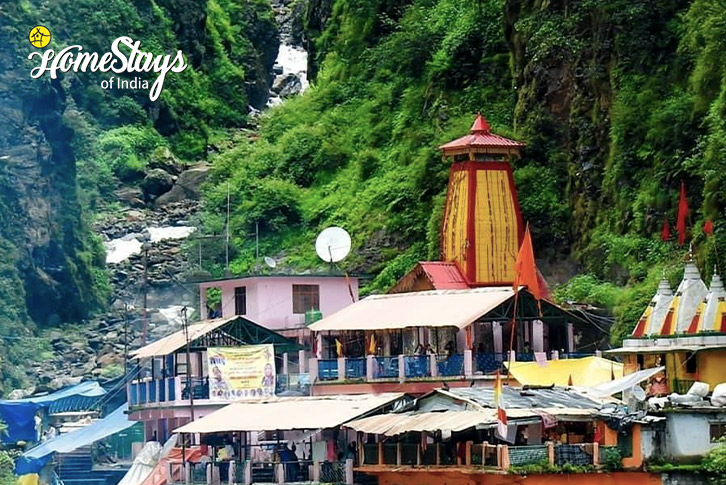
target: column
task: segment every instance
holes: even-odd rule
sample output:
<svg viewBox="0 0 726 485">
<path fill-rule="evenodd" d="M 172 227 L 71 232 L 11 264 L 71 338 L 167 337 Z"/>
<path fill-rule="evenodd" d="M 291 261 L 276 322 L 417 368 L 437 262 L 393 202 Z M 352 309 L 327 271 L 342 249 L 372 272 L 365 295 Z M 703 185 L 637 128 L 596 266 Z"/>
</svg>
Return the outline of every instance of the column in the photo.
<svg viewBox="0 0 726 485">
<path fill-rule="evenodd" d="M 301 349 L 298 353 L 299 371 L 300 375 L 306 373 L 306 368 L 307 368 L 306 364 L 307 360 L 306 351 Z"/>
<path fill-rule="evenodd" d="M 321 473 L 320 472 L 320 462 L 316 460 L 313 464 L 313 474 L 312 481 L 318 483 L 320 482 Z"/>
<path fill-rule="evenodd" d="M 573 323 L 568 323 L 567 326 L 567 352 L 570 353 L 574 352 L 574 327 Z"/>
<path fill-rule="evenodd" d="M 309 374 L 311 383 L 315 381 L 318 377 L 318 359 L 316 358 L 310 358 L 309 361 Z"/>
<path fill-rule="evenodd" d="M 282 364 L 282 368 L 283 374 L 288 375 L 289 373 L 289 357 L 287 352 L 284 352 L 282 356 L 283 360 Z"/>
<path fill-rule="evenodd" d="M 389 332 L 384 330 L 383 335 L 383 355 L 385 356 L 389 356 L 391 355 L 390 351 L 391 345 L 391 337 Z"/>
<path fill-rule="evenodd" d="M 532 346 L 533 352 L 544 352 L 544 323 L 540 320 L 534 320 L 532 323 Z"/>
<path fill-rule="evenodd" d="M 502 334 L 502 327 L 501 323 L 497 322 L 492 322 L 492 329 L 494 349 L 494 353 L 503 353 Z"/>
<path fill-rule="evenodd" d="M 316 339 L 316 353 L 315 358 L 320 359 L 322 358 L 322 332 L 318 332 L 314 334 L 314 338 Z"/>
<path fill-rule="evenodd" d="M 247 460 L 244 464 L 244 485 L 248 485 L 252 484 L 252 464 L 251 460 Z"/>
<path fill-rule="evenodd" d="M 374 369 L 375 363 L 374 356 L 372 355 L 367 355 L 366 358 L 366 380 L 370 381 L 374 379 Z"/>
<path fill-rule="evenodd" d="M 346 376 L 346 358 L 344 357 L 340 357 L 337 359 L 338 363 L 338 380 L 345 380 Z"/>
<path fill-rule="evenodd" d="M 278 463 L 275 468 L 276 482 L 279 483 L 285 483 L 285 471 L 283 463 Z"/>
<path fill-rule="evenodd" d="M 465 349 L 464 352 L 464 374 L 467 378 L 473 376 L 473 354 L 471 349 Z"/>
<path fill-rule="evenodd" d="M 345 484 L 348 485 L 353 485 L 354 483 L 353 466 L 353 460 L 351 459 L 346 459 L 345 464 Z"/>
<path fill-rule="evenodd" d="M 405 356 L 403 355 L 398 355 L 397 358 L 398 358 L 399 372 L 399 380 L 404 381 L 405 381 L 406 377 Z"/>
<path fill-rule="evenodd" d="M 429 354 L 429 360 L 431 377 L 437 377 L 438 375 L 438 370 L 436 354 Z"/>
</svg>

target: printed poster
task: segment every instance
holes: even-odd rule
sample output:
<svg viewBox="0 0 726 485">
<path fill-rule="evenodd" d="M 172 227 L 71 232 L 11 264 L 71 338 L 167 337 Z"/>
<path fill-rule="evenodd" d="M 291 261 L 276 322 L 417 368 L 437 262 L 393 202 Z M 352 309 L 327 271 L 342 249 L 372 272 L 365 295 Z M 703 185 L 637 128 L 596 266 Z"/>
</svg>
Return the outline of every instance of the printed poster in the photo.
<svg viewBox="0 0 726 485">
<path fill-rule="evenodd" d="M 275 363 L 274 348 L 272 344 L 235 347 L 211 347 L 207 349 L 209 376 L 210 399 L 231 400 L 259 399 L 274 396 L 275 390 Z"/>
</svg>

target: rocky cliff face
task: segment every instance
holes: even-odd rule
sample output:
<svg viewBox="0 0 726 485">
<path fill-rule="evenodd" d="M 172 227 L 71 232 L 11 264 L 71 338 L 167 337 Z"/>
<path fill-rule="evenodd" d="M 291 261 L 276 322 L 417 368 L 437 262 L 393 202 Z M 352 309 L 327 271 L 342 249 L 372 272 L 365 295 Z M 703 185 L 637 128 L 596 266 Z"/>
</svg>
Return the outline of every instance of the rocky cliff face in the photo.
<svg viewBox="0 0 726 485">
<path fill-rule="evenodd" d="M 107 304 L 110 290 L 100 237 L 90 229 L 95 213 L 113 208 L 114 193 L 123 179 L 134 184 L 143 180 L 153 147 L 168 147 L 188 163 L 206 156 L 208 139 L 215 130 L 244 126 L 250 106 L 263 107 L 267 100 L 278 43 L 277 32 L 268 1 L 220 0 L 205 2 L 182 0 L 107 1 L 84 0 L 25 3 L 6 2 L 0 5 L 0 118 L 4 123 L 0 135 L 0 348 L 0 392 L 19 386 L 34 372 L 23 367 L 31 360 L 45 359 L 52 368 L 51 350 L 67 354 L 65 347 L 35 336 L 36 329 L 67 323 L 82 323 Z M 99 86 L 101 74 L 84 73 L 60 75 L 58 79 L 30 79 L 27 55 L 34 50 L 27 38 L 30 27 L 38 24 L 47 25 L 54 37 L 49 49 L 78 43 L 91 51 L 105 52 L 116 36 L 129 35 L 153 51 L 184 51 L 191 68 L 166 82 L 165 95 L 157 103 L 150 103 L 146 91 L 103 90 Z M 187 198 L 187 185 L 198 193 L 200 176 L 194 170 L 183 172 L 185 180 L 170 179 L 175 192 L 166 196 L 166 205 Z M 80 344 L 79 369 L 85 369 L 85 346 Z M 103 135 L 115 132 L 106 143 Z"/>
</svg>

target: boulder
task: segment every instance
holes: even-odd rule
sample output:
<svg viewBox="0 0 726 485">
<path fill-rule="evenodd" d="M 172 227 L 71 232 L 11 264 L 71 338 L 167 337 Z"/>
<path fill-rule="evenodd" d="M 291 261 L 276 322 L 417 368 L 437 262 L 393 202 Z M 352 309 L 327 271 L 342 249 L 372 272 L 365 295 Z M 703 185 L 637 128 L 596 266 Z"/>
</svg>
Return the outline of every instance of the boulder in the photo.
<svg viewBox="0 0 726 485">
<path fill-rule="evenodd" d="M 182 171 L 182 165 L 174 156 L 168 148 L 164 147 L 159 147 L 151 154 L 148 164 L 148 168 L 153 169 L 160 169 L 172 175 L 179 175 Z"/>
<path fill-rule="evenodd" d="M 122 187 L 114 192 L 115 196 L 121 201 L 126 203 L 132 207 L 143 207 L 145 204 L 143 200 L 143 193 L 140 188 L 132 187 Z"/>
<path fill-rule="evenodd" d="M 147 200 L 150 199 L 154 199 L 169 191 L 174 185 L 175 180 L 173 176 L 164 170 L 159 168 L 151 169 L 141 183 L 141 187 Z"/>
<path fill-rule="evenodd" d="M 205 163 L 200 163 L 180 174 L 173 187 L 166 193 L 158 197 L 155 203 L 157 206 L 161 206 L 186 200 L 196 200 L 200 198 L 201 192 L 201 187 L 208 178 L 210 167 Z"/>
<path fill-rule="evenodd" d="M 272 91 L 278 94 L 282 99 L 300 93 L 302 89 L 302 83 L 297 74 L 289 73 L 275 79 L 272 87 Z"/>
</svg>

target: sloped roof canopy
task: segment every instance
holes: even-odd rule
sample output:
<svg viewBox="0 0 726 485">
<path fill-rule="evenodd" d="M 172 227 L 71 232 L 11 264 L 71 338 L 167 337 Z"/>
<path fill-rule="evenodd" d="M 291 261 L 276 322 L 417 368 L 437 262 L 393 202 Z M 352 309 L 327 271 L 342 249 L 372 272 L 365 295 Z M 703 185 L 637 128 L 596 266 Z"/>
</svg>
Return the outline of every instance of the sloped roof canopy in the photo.
<svg viewBox="0 0 726 485">
<path fill-rule="evenodd" d="M 490 125 L 482 115 L 478 114 L 470 130 L 469 134 L 447 143 L 439 147 L 444 153 L 444 155 L 467 152 L 467 151 L 500 153 L 509 151 L 516 152 L 526 144 L 513 140 L 491 133 Z"/>
<path fill-rule="evenodd" d="M 514 292 L 511 287 L 487 287 L 467 290 L 440 290 L 369 296 L 322 319 L 310 326 L 313 331 L 373 330 L 398 329 L 413 327 L 455 327 L 462 329 L 476 321 L 505 321 L 511 319 L 513 314 Z M 540 317 L 536 302 L 528 291 L 521 289 L 518 299 L 517 320 L 540 319 L 550 323 L 580 322 L 584 321 L 547 300 L 541 300 L 542 313 Z"/>
<path fill-rule="evenodd" d="M 586 358 L 572 359 L 550 360 L 543 366 L 536 362 L 520 362 L 504 363 L 509 369 L 510 374 L 522 385 L 535 386 L 547 386 L 552 385 L 567 386 L 571 379 L 572 385 L 589 387 L 609 382 L 623 376 L 623 364 L 596 356 L 584 357 Z"/>
<path fill-rule="evenodd" d="M 470 288 L 464 277 L 455 262 L 427 261 L 425 262 L 417 262 L 413 269 L 401 278 L 398 281 L 388 292 L 389 294 L 413 291 L 430 290 L 441 290 L 466 289 Z"/>
<path fill-rule="evenodd" d="M 231 432 L 288 430 L 308 430 L 332 428 L 385 407 L 394 405 L 406 395 L 402 393 L 385 393 L 378 395 L 342 395 L 288 398 L 283 397 L 262 402 L 240 402 L 231 404 L 202 418 L 174 430 L 175 433 L 199 433 L 203 434 Z"/>
<path fill-rule="evenodd" d="M 303 348 L 299 344 L 277 333 L 240 316 L 230 317 L 232 318 L 208 320 L 189 325 L 188 330 L 190 346 L 195 349 L 219 346 L 219 347 L 245 345 L 274 344 L 276 353 L 297 351 Z M 132 358 L 139 359 L 168 355 L 185 347 L 187 342 L 184 330 L 183 329 L 132 352 Z"/>
</svg>

